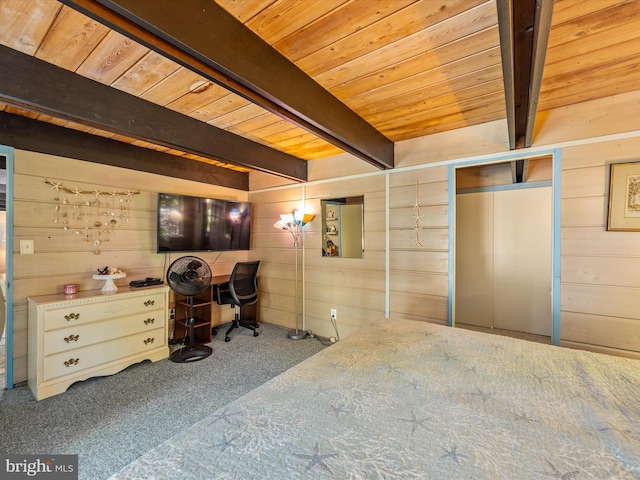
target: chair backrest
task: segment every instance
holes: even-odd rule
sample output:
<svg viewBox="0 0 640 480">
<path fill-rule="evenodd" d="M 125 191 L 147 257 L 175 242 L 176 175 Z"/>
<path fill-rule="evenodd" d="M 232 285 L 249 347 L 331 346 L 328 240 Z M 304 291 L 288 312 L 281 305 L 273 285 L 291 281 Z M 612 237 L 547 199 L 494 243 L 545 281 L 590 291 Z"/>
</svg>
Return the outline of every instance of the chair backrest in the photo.
<svg viewBox="0 0 640 480">
<path fill-rule="evenodd" d="M 247 305 L 256 303 L 258 299 L 257 274 L 260 261 L 254 261 L 252 262 L 239 262 L 235 265 L 230 277 L 229 284 L 229 292 L 235 303 L 239 305 Z"/>
</svg>

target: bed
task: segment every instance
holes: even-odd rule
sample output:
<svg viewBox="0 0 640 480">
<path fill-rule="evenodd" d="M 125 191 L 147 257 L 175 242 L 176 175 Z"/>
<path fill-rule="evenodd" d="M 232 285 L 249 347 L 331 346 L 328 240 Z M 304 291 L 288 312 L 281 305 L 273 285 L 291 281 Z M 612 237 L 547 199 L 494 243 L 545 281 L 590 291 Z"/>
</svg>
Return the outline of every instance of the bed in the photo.
<svg viewBox="0 0 640 480">
<path fill-rule="evenodd" d="M 430 479 L 636 479 L 640 478 L 640 361 L 562 348 L 499 336 L 401 319 L 384 319 L 324 350 L 221 409 L 147 453 L 110 478 L 115 479 L 273 479 L 296 478 L 371 479 L 375 478 Z"/>
</svg>

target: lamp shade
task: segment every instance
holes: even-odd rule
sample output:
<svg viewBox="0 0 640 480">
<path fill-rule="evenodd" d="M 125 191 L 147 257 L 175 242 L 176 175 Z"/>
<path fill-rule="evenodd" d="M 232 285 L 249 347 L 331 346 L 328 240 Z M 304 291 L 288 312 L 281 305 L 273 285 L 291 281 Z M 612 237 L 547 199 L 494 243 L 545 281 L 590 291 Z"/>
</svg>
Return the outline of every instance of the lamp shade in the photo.
<svg viewBox="0 0 640 480">
<path fill-rule="evenodd" d="M 286 230 L 287 228 L 287 227 L 286 223 L 282 220 L 278 220 L 274 225 L 275 228 L 280 229 Z"/>
<path fill-rule="evenodd" d="M 304 225 L 311 222 L 315 217 L 315 215 L 313 214 L 304 214 L 302 220 L 302 225 Z"/>
</svg>

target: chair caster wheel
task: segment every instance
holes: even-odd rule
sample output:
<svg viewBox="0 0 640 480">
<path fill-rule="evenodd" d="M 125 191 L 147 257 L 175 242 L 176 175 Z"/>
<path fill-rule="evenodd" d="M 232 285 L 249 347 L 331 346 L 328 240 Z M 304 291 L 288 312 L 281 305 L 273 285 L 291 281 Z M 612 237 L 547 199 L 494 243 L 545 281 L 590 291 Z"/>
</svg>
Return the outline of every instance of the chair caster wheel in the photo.
<svg viewBox="0 0 640 480">
<path fill-rule="evenodd" d="M 256 331 L 254 331 L 253 336 L 256 337 L 260 334 Z"/>
<path fill-rule="evenodd" d="M 229 342 L 231 340 L 230 337 L 225 337 L 225 342 Z"/>
<path fill-rule="evenodd" d="M 211 332 L 212 336 L 216 336 L 217 332 L 217 331 L 214 327 Z"/>
</svg>

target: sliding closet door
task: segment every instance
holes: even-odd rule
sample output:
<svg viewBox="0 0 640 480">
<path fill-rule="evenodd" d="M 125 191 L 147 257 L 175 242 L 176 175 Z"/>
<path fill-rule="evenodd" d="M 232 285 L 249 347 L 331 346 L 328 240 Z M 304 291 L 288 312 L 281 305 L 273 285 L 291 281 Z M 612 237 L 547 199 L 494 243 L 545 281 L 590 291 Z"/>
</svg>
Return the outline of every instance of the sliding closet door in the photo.
<svg viewBox="0 0 640 480">
<path fill-rule="evenodd" d="M 542 335 L 551 336 L 551 251 L 552 241 L 551 200 L 552 196 L 551 187 L 498 191 L 494 193 L 494 286 L 496 294 L 496 300 L 494 304 L 494 327 Z"/>
<path fill-rule="evenodd" d="M 493 305 L 494 301 L 493 266 L 493 229 L 486 227 L 493 225 L 493 194 L 488 192 L 457 195 L 456 202 L 456 304 L 455 319 L 456 323 L 486 327 L 493 327 Z"/>
<path fill-rule="evenodd" d="M 511 189 L 458 194 L 456 198 L 456 290 L 455 323 L 491 327 L 550 336 L 551 332 L 551 197 L 551 187 Z"/>
</svg>

